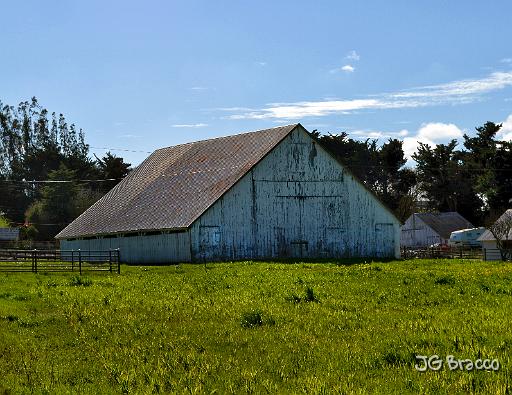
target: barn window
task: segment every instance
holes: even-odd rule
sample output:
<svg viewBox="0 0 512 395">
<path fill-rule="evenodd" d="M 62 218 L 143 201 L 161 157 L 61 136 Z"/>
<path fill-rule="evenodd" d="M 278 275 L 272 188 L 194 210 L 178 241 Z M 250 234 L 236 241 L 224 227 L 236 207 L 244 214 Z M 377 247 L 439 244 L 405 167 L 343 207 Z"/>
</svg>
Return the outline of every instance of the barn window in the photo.
<svg viewBox="0 0 512 395">
<path fill-rule="evenodd" d="M 221 237 L 221 232 L 219 226 L 200 226 L 200 242 L 203 247 L 215 247 L 220 245 Z"/>
</svg>

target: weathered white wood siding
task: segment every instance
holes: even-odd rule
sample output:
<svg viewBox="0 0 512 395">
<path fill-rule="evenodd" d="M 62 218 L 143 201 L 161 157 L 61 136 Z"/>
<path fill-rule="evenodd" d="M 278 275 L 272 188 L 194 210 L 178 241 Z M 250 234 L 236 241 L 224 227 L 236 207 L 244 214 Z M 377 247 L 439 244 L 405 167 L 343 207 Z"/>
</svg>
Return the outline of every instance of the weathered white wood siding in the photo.
<svg viewBox="0 0 512 395">
<path fill-rule="evenodd" d="M 376 198 L 357 181 L 331 156 L 314 142 L 304 129 L 297 128 L 230 190 L 201 216 L 191 227 L 192 260 L 214 260 L 283 257 L 355 257 L 366 256 L 399 257 L 400 223 Z"/>
<path fill-rule="evenodd" d="M 412 214 L 406 221 L 401 230 L 401 246 L 414 248 L 425 247 L 438 243 L 445 244 L 449 241 L 444 239 L 416 215 Z"/>
<path fill-rule="evenodd" d="M 484 255 L 484 260 L 494 261 L 501 260 L 502 260 L 502 257 L 500 251 L 497 246 L 497 244 L 495 240 L 485 240 L 483 241 L 482 242 L 482 247 Z"/>
<path fill-rule="evenodd" d="M 121 262 L 134 264 L 157 263 L 188 262 L 191 260 L 190 247 L 190 235 L 188 230 L 183 232 L 179 232 L 145 235 L 138 235 L 107 237 L 101 237 L 89 239 L 61 240 L 60 245 L 61 250 L 103 251 L 120 248 Z"/>
</svg>

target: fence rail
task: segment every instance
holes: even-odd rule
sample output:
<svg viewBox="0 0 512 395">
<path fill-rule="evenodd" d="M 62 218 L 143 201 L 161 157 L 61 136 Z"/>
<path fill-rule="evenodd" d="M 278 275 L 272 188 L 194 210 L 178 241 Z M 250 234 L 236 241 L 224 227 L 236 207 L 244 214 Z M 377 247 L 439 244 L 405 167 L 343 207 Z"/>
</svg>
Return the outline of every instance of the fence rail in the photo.
<svg viewBox="0 0 512 395">
<path fill-rule="evenodd" d="M 482 248 L 455 247 L 447 246 L 438 246 L 434 247 L 415 248 L 405 247 L 401 247 L 401 255 L 403 259 L 416 258 L 422 258 L 461 259 L 484 259 L 484 254 Z"/>
<path fill-rule="evenodd" d="M 120 254 L 118 249 L 114 250 L 98 251 L 64 250 L 40 250 L 0 249 L 0 272 L 77 272 L 81 275 L 83 272 L 100 271 L 120 274 Z"/>
</svg>

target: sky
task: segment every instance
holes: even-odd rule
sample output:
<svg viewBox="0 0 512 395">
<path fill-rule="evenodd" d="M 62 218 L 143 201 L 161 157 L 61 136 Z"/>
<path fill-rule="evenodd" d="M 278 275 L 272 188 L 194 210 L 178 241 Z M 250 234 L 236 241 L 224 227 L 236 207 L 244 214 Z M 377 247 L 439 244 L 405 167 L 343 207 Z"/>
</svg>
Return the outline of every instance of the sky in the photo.
<svg viewBox="0 0 512 395">
<path fill-rule="evenodd" d="M 450 1 L 256 1 L 97 1 L 27 0 L 22 2 L 3 2 L 0 29 L 0 100 L 5 104 L 15 105 L 34 96 L 51 112 L 64 113 L 68 121 L 84 129 L 92 153 L 101 156 L 108 149 L 137 166 L 154 149 L 183 143 L 299 122 L 310 131 L 316 129 L 322 133 L 348 132 L 351 138 L 377 138 L 381 144 L 391 138 L 401 138 L 409 158 L 420 140 L 432 145 L 475 133 L 474 128 L 490 121 L 504 124 L 500 138 L 512 140 L 512 1 Z"/>
</svg>

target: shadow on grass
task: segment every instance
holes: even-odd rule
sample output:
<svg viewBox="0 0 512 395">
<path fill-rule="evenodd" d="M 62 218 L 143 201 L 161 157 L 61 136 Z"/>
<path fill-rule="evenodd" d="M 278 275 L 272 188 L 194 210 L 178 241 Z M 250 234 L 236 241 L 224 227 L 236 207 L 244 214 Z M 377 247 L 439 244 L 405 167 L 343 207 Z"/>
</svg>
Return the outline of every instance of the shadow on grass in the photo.
<svg viewBox="0 0 512 395">
<path fill-rule="evenodd" d="M 159 267 L 174 266 L 178 267 L 182 264 L 186 264 L 203 265 L 209 269 L 218 266 L 225 264 L 239 263 L 244 264 L 272 263 L 281 264 L 326 264 L 324 263 L 334 264 L 338 266 L 347 266 L 361 264 L 383 263 L 402 260 L 403 259 L 389 258 L 364 257 L 360 258 L 270 258 L 238 260 L 212 261 L 180 262 L 158 263 L 125 264 L 128 266 L 151 267 Z"/>
</svg>

